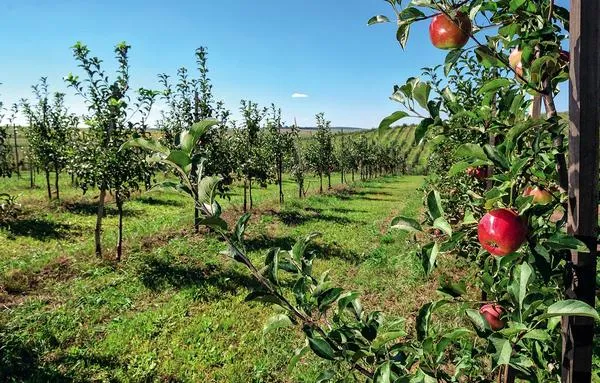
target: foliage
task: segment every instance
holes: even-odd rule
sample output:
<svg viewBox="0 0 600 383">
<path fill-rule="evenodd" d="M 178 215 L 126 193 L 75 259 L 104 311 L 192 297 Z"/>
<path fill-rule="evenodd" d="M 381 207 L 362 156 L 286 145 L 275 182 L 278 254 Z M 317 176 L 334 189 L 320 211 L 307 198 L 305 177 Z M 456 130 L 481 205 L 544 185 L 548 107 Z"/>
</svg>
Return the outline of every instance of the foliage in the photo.
<svg viewBox="0 0 600 383">
<path fill-rule="evenodd" d="M 45 173 L 49 199 L 53 198 L 50 191 L 50 171 L 54 171 L 57 177 L 67 165 L 71 148 L 77 134 L 78 117 L 68 111 L 64 101 L 65 93 L 54 92 L 51 97 L 48 87 L 47 78 L 42 77 L 39 83 L 32 87 L 35 100 L 34 105 L 24 98 L 21 102 L 22 112 L 30 123 L 24 132 L 28 142 L 28 149 L 29 163 L 41 168 Z M 59 197 L 58 183 L 56 183 L 55 197 Z"/>
<path fill-rule="evenodd" d="M 21 211 L 21 204 L 17 202 L 18 198 L 17 196 L 12 195 L 5 193 L 0 193 L 0 225 L 10 225 L 11 221 L 17 218 Z"/>
<path fill-rule="evenodd" d="M 235 165 L 230 149 L 230 137 L 227 130 L 230 115 L 230 111 L 225 108 L 222 101 L 215 101 L 212 91 L 213 86 L 208 75 L 208 53 L 206 47 L 199 47 L 195 52 L 197 67 L 199 74 L 199 78 L 191 78 L 188 70 L 184 67 L 177 69 L 177 84 L 173 87 L 167 74 L 159 74 L 159 81 L 163 87 L 161 95 L 166 104 L 166 110 L 161 110 L 161 119 L 156 123 L 161 133 L 161 143 L 172 150 L 180 146 L 179 139 L 183 130 L 189 129 L 193 124 L 209 118 L 216 118 L 220 122 L 203 134 L 201 150 L 201 156 L 206 158 L 205 171 L 209 174 L 219 175 L 224 178 L 224 184 L 230 184 Z"/>
<path fill-rule="evenodd" d="M 178 183 L 168 180 L 154 184 L 153 189 L 179 192 L 190 197 L 194 200 L 195 211 L 198 211 L 203 204 L 211 204 L 207 208 L 212 214 L 217 216 L 220 211 L 219 205 L 213 200 L 208 201 L 206 188 L 215 187 L 223 179 L 218 176 L 204 177 L 206 159 L 201 157 L 200 142 L 208 130 L 219 123 L 216 119 L 205 119 L 192 125 L 189 129 L 181 131 L 178 148 L 170 149 L 163 145 L 157 140 L 150 138 L 135 138 L 123 144 L 120 150 L 126 150 L 130 148 L 141 148 L 149 151 L 153 154 L 146 160 L 150 163 L 159 163 L 168 167 L 179 179 Z M 195 217 L 194 227 L 198 227 L 199 217 Z"/>
<path fill-rule="evenodd" d="M 13 164 L 11 160 L 12 152 L 12 147 L 9 141 L 8 125 L 2 125 L 2 120 L 4 119 L 5 111 L 2 101 L 0 99 L 0 177 L 10 177 L 12 173 L 13 169 Z"/>
<path fill-rule="evenodd" d="M 116 46 L 114 50 L 118 66 L 115 79 L 111 81 L 101 65 L 102 61 L 98 58 L 90 56 L 90 51 L 85 44 L 78 42 L 73 47 L 73 54 L 85 76 L 82 81 L 77 75 L 69 74 L 65 80 L 85 101 L 88 107 L 89 114 L 84 120 L 89 129 L 85 133 L 85 138 L 75 150 L 70 171 L 77 176 L 80 186 L 85 192 L 91 187 L 99 187 L 101 194 L 99 201 L 98 220 L 96 228 L 97 246 L 97 255 L 101 252 L 99 240 L 105 195 L 107 191 L 112 191 L 115 195 L 117 206 L 121 212 L 123 202 L 134 191 L 139 190 L 141 183 L 147 183 L 153 169 L 143 159 L 141 150 L 134 148 L 120 150 L 121 146 L 133 138 L 144 137 L 147 133 L 147 119 L 158 92 L 140 88 L 137 92 L 137 100 L 130 106 L 129 47 L 124 41 Z M 120 257 L 121 239 L 119 237 L 118 252 Z"/>
</svg>

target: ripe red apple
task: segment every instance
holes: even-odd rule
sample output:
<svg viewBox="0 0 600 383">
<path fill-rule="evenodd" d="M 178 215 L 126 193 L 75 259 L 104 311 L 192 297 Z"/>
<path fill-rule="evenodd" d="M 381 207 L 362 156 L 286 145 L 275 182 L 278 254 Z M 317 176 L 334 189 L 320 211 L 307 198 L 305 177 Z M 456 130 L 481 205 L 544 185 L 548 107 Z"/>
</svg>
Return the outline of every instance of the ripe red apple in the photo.
<svg viewBox="0 0 600 383">
<path fill-rule="evenodd" d="M 497 331 L 504 328 L 505 324 L 501 317 L 504 312 L 504 310 L 502 306 L 495 304 L 486 304 L 481 307 L 479 311 L 484 317 L 490 326 L 491 330 Z"/>
<path fill-rule="evenodd" d="M 478 225 L 478 239 L 483 248 L 495 256 L 503 256 L 512 253 L 518 249 L 526 239 L 527 231 L 527 227 L 523 219 L 513 210 L 504 208 L 492 210 L 483 216 Z"/>
<path fill-rule="evenodd" d="M 431 41 L 434 46 L 440 49 L 454 49 L 461 48 L 467 43 L 472 31 L 472 26 L 471 21 L 467 15 L 461 12 L 457 12 L 453 20 L 445 14 L 439 14 L 434 17 L 433 18 L 429 27 L 429 32 Z"/>
<path fill-rule="evenodd" d="M 533 196 L 533 203 L 542 205 L 546 205 L 552 201 L 552 195 L 547 191 L 538 187 L 536 187 L 532 189 L 528 195 Z"/>
</svg>

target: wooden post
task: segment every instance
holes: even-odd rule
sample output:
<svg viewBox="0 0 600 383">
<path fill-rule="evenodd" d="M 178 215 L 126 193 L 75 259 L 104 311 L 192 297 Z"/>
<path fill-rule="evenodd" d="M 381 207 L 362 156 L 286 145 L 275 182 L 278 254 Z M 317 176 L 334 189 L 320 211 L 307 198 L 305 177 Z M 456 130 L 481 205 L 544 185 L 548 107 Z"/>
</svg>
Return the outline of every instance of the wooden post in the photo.
<svg viewBox="0 0 600 383">
<path fill-rule="evenodd" d="M 572 252 L 566 278 L 566 297 L 573 299 L 579 299 L 593 306 L 595 302 L 595 286 L 597 245 L 598 203 L 598 154 L 600 119 L 600 109 L 598 105 L 598 94 L 600 94 L 600 30 L 598 26 L 598 20 L 600 16 L 600 2 L 591 0 L 571 0 L 570 19 L 570 50 L 569 149 L 568 232 L 588 245 L 590 253 Z M 594 329 L 593 319 L 581 317 L 565 317 L 562 322 L 563 340 L 562 383 L 591 383 L 592 371 L 592 348 Z"/>
</svg>

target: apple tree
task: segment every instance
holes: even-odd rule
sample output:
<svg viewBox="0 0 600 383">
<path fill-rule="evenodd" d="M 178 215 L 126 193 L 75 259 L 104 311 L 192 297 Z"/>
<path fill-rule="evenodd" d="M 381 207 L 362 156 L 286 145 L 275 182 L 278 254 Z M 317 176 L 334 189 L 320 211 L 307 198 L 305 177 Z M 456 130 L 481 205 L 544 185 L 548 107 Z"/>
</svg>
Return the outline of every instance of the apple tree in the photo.
<svg viewBox="0 0 600 383">
<path fill-rule="evenodd" d="M 121 150 L 122 145 L 134 138 L 147 136 L 147 119 L 158 92 L 140 88 L 137 92 L 137 97 L 132 101 L 132 92 L 130 88 L 129 61 L 130 46 L 123 42 L 116 45 L 114 51 L 118 65 L 114 80 L 110 80 L 102 65 L 102 61 L 97 57 L 91 56 L 89 47 L 78 41 L 72 48 L 74 57 L 83 73 L 83 78 L 70 73 L 65 80 L 85 102 L 88 108 L 88 113 L 83 119 L 88 128 L 85 138 L 75 150 L 72 171 L 77 177 L 80 186 L 84 192 L 95 186 L 99 189 L 98 207 L 95 231 L 95 249 L 97 257 L 102 255 L 101 237 L 105 203 L 108 192 L 113 193 L 119 216 L 117 250 L 117 261 L 122 257 L 123 205 L 126 199 L 143 184 L 147 181 L 152 169 L 144 159 L 142 150 L 138 148 L 128 148 Z"/>
<path fill-rule="evenodd" d="M 558 323 L 564 315 L 599 320 L 597 310 L 583 301 L 570 298 L 564 291 L 572 282 L 563 278 L 570 274 L 569 252 L 589 253 L 587 244 L 565 232 L 567 217 L 565 121 L 557 115 L 553 99 L 568 76 L 567 56 L 561 52 L 569 26 L 569 11 L 551 1 L 415 1 L 403 7 L 399 1 L 388 0 L 397 19 L 397 38 L 402 47 L 408 43 L 410 27 L 417 22 L 429 22 L 432 45 L 450 50 L 442 67 L 432 68 L 426 76 L 412 78 L 394 88 L 392 99 L 401 103 L 402 109 L 381 121 L 381 130 L 409 115 L 420 119 L 415 135 L 416 145 L 431 140 L 439 153 L 451 153 L 451 164 L 438 161 L 442 178 L 464 175 L 480 178 L 477 190 L 471 190 L 469 184 L 451 180 L 457 193 L 467 199 L 447 213 L 447 194 L 436 189 L 439 184 L 434 178 L 424 196 L 427 213 L 421 222 L 407 217 L 395 217 L 391 228 L 417 233 L 420 245 L 416 253 L 422 258 L 425 278 L 433 276 L 440 253 L 465 257 L 477 271 L 475 281 L 440 277 L 440 299 L 424 304 L 416 315 L 414 332 L 407 329 L 403 320 L 390 321 L 380 312 L 369 312 L 362 307 L 358 294 L 334 286 L 327 274 L 313 275 L 314 252 L 306 251 L 314 234 L 301 239 L 290 250 L 270 249 L 260 268 L 247 257 L 242 237 L 250 215 L 243 215 L 230 232 L 225 222 L 205 221 L 225 238 L 231 258 L 245 265 L 260 285 L 246 298 L 276 304 L 281 310 L 266 322 L 265 330 L 299 324 L 307 343 L 297 351 L 291 362 L 296 363 L 309 351 L 332 364 L 318 376 L 317 381 L 432 382 L 558 381 L 568 375 L 569 365 L 562 362 L 563 341 Z M 459 326 L 440 323 L 440 309 L 464 318 Z M 578 371 L 580 381 L 591 381 L 590 359 L 587 370 Z M 381 14 L 369 20 L 370 24 L 390 21 Z M 543 101 L 547 114 L 538 114 L 538 99 Z M 469 76 L 470 64 L 484 69 Z M 473 301 L 473 289 L 481 293 L 482 299 Z M 444 73 L 438 79 L 432 71 Z"/>
<path fill-rule="evenodd" d="M 9 140 L 8 125 L 2 125 L 2 121 L 5 115 L 5 110 L 2 101 L 0 101 L 0 177 L 10 177 L 12 173 L 13 168 L 12 159 L 11 161 L 12 153 L 12 148 Z"/>
<path fill-rule="evenodd" d="M 64 102 L 64 93 L 55 92 L 51 95 L 48 86 L 47 79 L 42 77 L 39 83 L 31 87 L 36 101 L 32 103 L 24 98 L 21 102 L 22 111 L 29 123 L 24 131 L 28 144 L 28 154 L 30 158 L 30 164 L 41 168 L 45 175 L 48 200 L 52 200 L 53 194 L 51 188 L 50 173 L 54 171 L 54 194 L 56 199 L 60 199 L 59 188 L 59 176 L 61 172 L 67 165 L 70 149 L 78 130 L 77 128 L 78 118 L 74 114 L 70 113 Z"/>
</svg>

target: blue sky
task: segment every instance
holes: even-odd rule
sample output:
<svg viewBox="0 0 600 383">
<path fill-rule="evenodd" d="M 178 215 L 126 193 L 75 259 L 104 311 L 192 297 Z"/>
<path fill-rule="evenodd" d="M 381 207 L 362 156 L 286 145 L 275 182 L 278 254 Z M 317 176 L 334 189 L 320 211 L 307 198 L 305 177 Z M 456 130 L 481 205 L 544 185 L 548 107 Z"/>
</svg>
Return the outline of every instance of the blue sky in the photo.
<svg viewBox="0 0 600 383">
<path fill-rule="evenodd" d="M 131 74 L 133 86 L 160 89 L 156 74 L 164 72 L 174 75 L 178 67 L 185 66 L 192 71 L 195 67 L 194 50 L 200 46 L 208 46 L 210 75 L 216 97 L 225 101 L 228 108 L 236 112 L 241 99 L 250 99 L 264 106 L 273 102 L 282 108 L 285 122 L 293 122 L 295 117 L 300 125 L 313 125 L 315 113 L 324 112 L 334 126 L 355 126 L 369 128 L 376 126 L 382 118 L 396 110 L 396 105 L 388 99 L 393 85 L 419 73 L 421 67 L 443 62 L 446 52 L 435 49 L 429 42 L 426 23 L 421 23 L 412 29 L 408 48 L 402 51 L 395 39 L 393 24 L 367 27 L 366 22 L 373 14 L 391 14 L 388 4 L 382 0 L 322 0 L 190 1 L 184 0 L 166 1 L 113 1 L 22 0 L 1 2 L 0 48 L 3 58 L 0 62 L 0 99 L 9 104 L 31 95 L 30 87 L 41 76 L 47 76 L 53 90 L 66 91 L 70 95 L 67 99 L 75 113 L 85 112 L 81 100 L 66 89 L 62 78 L 70 72 L 79 73 L 69 47 L 79 40 L 83 42 L 112 69 L 112 47 L 123 39 L 131 45 Z M 558 101 L 560 111 L 567 109 L 564 92 Z M 307 94 L 308 98 L 292 98 L 293 93 Z"/>
</svg>

